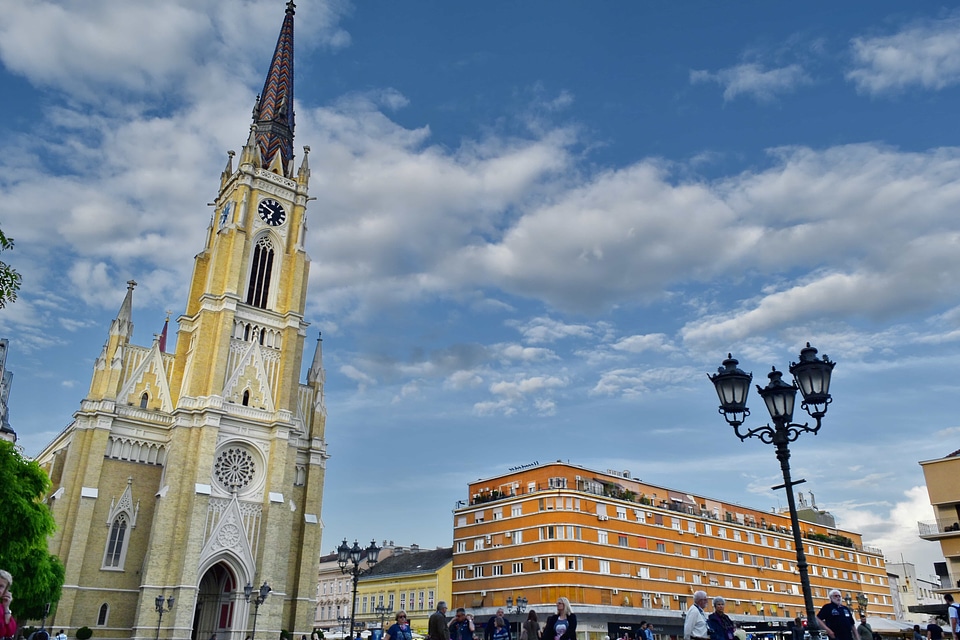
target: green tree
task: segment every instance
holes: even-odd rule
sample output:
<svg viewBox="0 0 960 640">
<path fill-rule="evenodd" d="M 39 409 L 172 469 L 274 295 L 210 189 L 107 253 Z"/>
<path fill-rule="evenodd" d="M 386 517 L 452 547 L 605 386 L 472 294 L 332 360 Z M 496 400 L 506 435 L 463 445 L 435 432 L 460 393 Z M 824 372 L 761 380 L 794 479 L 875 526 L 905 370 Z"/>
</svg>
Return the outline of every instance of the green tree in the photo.
<svg viewBox="0 0 960 640">
<path fill-rule="evenodd" d="M 37 620 L 43 617 L 45 603 L 55 604 L 59 600 L 64 578 L 64 567 L 58 558 L 47 551 L 47 538 L 55 529 L 54 519 L 43 499 L 50 487 L 49 479 L 37 463 L 23 457 L 13 443 L 0 440 L 0 485 L 4 493 L 0 507 L 0 567 L 13 575 L 11 591 L 14 597 L 12 604 L 13 613 L 18 620 Z"/>
<path fill-rule="evenodd" d="M 4 308 L 8 302 L 12 302 L 16 301 L 18 292 L 21 284 L 21 275 L 12 267 L 4 262 L 0 261 L 0 308 Z M 14 245 L 14 238 L 8 238 L 0 229 L 0 253 L 4 250 L 13 249 Z"/>
</svg>

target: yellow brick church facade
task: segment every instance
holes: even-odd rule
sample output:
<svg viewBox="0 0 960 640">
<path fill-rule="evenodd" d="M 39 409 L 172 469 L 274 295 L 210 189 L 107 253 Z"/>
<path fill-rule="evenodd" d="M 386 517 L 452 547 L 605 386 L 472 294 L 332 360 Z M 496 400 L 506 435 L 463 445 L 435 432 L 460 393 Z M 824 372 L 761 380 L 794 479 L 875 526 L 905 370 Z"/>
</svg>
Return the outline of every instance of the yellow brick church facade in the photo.
<svg viewBox="0 0 960 640">
<path fill-rule="evenodd" d="M 326 458 L 324 388 L 321 345 L 318 339 L 305 385 L 299 382 L 308 324 L 303 319 L 310 259 L 304 249 L 309 176 L 306 146 L 298 167 L 293 158 L 293 29 L 295 9 L 292 0 L 287 6 L 273 59 L 255 109 L 249 136 L 236 164 L 230 151 L 203 248 L 196 258 L 186 308 L 180 319 L 175 353 L 166 353 L 163 338 L 143 347 L 132 344 L 135 282 L 131 282 L 96 363 L 89 390 L 71 424 L 37 457 L 53 480 L 49 503 L 58 526 L 49 547 L 66 565 L 65 586 L 50 627 L 72 630 L 89 625 L 96 638 L 141 638 L 242 640 L 249 635 L 255 607 L 244 596 L 244 585 L 270 584 L 272 591 L 257 612 L 257 635 L 276 638 L 281 629 L 308 636 L 312 629 L 322 524 L 320 518 Z M 155 597 L 174 598 L 173 608 L 158 621 Z"/>
</svg>

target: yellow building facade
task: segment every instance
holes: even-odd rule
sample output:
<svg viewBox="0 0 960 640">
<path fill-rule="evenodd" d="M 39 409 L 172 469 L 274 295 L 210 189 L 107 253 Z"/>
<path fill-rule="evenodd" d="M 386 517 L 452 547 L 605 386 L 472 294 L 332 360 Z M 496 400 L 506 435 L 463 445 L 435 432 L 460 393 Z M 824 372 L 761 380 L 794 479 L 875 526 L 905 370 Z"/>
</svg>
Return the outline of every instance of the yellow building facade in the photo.
<svg viewBox="0 0 960 640">
<path fill-rule="evenodd" d="M 360 577 L 357 590 L 356 613 L 357 627 L 379 628 L 382 621 L 386 630 L 393 622 L 397 611 L 406 611 L 411 628 L 414 632 L 426 635 L 429 617 L 436 609 L 437 602 L 444 601 L 450 603 L 453 558 L 452 549 L 448 547 L 429 550 L 402 550 L 379 562 L 365 575 Z"/>
<path fill-rule="evenodd" d="M 267 583 L 273 590 L 257 612 L 259 632 L 276 637 L 281 629 L 308 636 L 312 628 L 322 524 L 320 518 L 326 456 L 323 358 L 318 340 L 305 385 L 299 382 L 307 326 L 304 316 L 309 260 L 303 248 L 309 177 L 306 147 L 298 169 L 293 159 L 293 2 L 288 2 L 276 48 L 247 139 L 235 167 L 233 151 L 220 177 L 205 242 L 197 256 L 173 354 L 166 352 L 165 333 L 147 347 L 133 344 L 134 286 L 132 280 L 95 366 L 89 390 L 70 424 L 37 457 L 53 481 L 49 502 L 58 527 L 48 546 L 66 565 L 65 585 L 51 625 L 69 631 L 89 625 L 97 638 L 145 638 L 241 640 L 249 634 L 255 607 L 244 598 L 244 586 Z M 174 598 L 173 608 L 158 621 L 155 598 Z M 208 223 L 198 202 L 196 224 Z"/>
<path fill-rule="evenodd" d="M 469 501 L 454 512 L 453 606 L 472 608 L 482 615 L 522 598 L 540 613 L 551 612 L 558 596 L 568 597 L 578 615 L 592 612 L 624 621 L 648 619 L 670 627 L 692 603 L 692 593 L 699 588 L 727 599 L 727 613 L 736 619 L 765 621 L 805 616 L 789 515 L 758 510 L 632 479 L 628 472 L 595 471 L 559 462 L 522 469 L 469 484 Z M 818 605 L 826 601 L 828 589 L 836 588 L 855 597 L 862 592 L 868 597 L 871 616 L 893 617 L 894 612 L 882 551 L 863 545 L 859 534 L 801 521 L 814 598 Z M 603 637 L 606 627 L 598 627 L 597 637 Z"/>
</svg>

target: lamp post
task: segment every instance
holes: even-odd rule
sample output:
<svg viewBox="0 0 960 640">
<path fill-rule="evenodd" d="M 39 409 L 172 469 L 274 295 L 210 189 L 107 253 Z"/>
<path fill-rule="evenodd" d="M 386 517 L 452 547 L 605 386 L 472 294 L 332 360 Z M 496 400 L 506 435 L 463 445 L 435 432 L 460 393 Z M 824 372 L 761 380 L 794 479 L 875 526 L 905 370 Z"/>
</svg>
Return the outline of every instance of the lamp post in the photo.
<svg viewBox="0 0 960 640">
<path fill-rule="evenodd" d="M 264 603 L 272 589 L 265 580 L 258 591 L 254 592 L 252 584 L 249 581 L 244 587 L 244 594 L 246 602 L 253 602 L 255 608 L 251 640 L 255 640 L 256 628 L 259 607 Z"/>
<path fill-rule="evenodd" d="M 869 603 L 868 598 L 865 593 L 859 592 L 856 599 L 858 607 L 858 614 L 865 616 L 867 612 L 868 605 Z"/>
<path fill-rule="evenodd" d="M 507 597 L 506 601 L 507 613 L 521 614 L 525 611 L 528 601 L 524 596 L 518 596 L 516 600 L 516 605 L 514 608 L 514 602 L 512 597 Z"/>
<path fill-rule="evenodd" d="M 382 630 L 384 627 L 385 618 L 388 613 L 392 612 L 392 606 L 377 605 L 373 609 L 374 612 L 380 616 L 380 629 Z"/>
<path fill-rule="evenodd" d="M 361 549 L 356 540 L 351 548 L 345 538 L 337 550 L 338 554 L 338 564 L 343 574 L 351 573 L 353 584 L 349 634 L 352 638 L 354 630 L 358 580 L 360 576 L 368 572 L 377 562 L 381 548 L 376 546 L 374 539 L 366 549 Z M 362 570 L 360 566 L 365 559 L 369 567 Z"/>
<path fill-rule="evenodd" d="M 164 607 L 165 601 L 162 594 L 155 597 L 155 608 L 158 614 L 158 621 L 156 635 L 157 640 L 159 640 L 160 628 L 163 614 L 170 611 L 174 605 L 174 598 L 171 594 L 166 600 L 166 608 Z"/>
<path fill-rule="evenodd" d="M 350 622 L 350 616 L 344 615 L 341 616 L 340 611 L 340 605 L 338 605 L 337 616 L 337 620 L 342 633 L 345 628 L 347 623 Z"/>
<path fill-rule="evenodd" d="M 799 521 L 792 487 L 805 481 L 791 479 L 789 443 L 795 441 L 801 433 L 817 433 L 821 427 L 821 421 L 832 401 L 829 389 L 834 363 L 825 355 L 817 359 L 818 350 L 807 343 L 800 353 L 799 362 L 790 364 L 789 370 L 795 381 L 788 384 L 782 380 L 782 373 L 774 369 L 768 374 L 769 382 L 763 389 L 757 385 L 758 392 L 764 401 L 773 423 L 744 431 L 740 429 L 750 412 L 746 403 L 752 376 L 738 368 L 738 362 L 730 353 L 716 374 L 709 376 L 714 385 L 721 403 L 719 411 L 741 441 L 757 436 L 763 443 L 775 445 L 777 458 L 780 462 L 784 483 L 772 489 L 786 489 L 787 499 L 808 625 L 809 629 L 815 629 L 816 612 L 814 607 Z M 792 422 L 796 393 L 799 389 L 803 398 L 801 406 L 816 422 L 815 426 Z"/>
</svg>

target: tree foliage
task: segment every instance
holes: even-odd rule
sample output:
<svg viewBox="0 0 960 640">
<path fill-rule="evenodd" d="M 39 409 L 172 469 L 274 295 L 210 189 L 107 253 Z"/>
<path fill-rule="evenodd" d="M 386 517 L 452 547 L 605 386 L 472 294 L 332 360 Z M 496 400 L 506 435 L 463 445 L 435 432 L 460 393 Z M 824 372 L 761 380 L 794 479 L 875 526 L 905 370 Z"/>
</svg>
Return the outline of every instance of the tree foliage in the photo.
<svg viewBox="0 0 960 640">
<path fill-rule="evenodd" d="M 0 440 L 0 482 L 4 495 L 0 504 L 0 567 L 13 575 L 11 590 L 13 595 L 12 610 L 17 620 L 37 620 L 43 617 L 45 603 L 55 603 L 59 600 L 64 578 L 64 568 L 61 562 L 47 551 L 47 538 L 55 529 L 54 519 L 43 499 L 50 486 L 49 479 L 37 463 L 23 457 L 13 443 Z"/>
<path fill-rule="evenodd" d="M 17 294 L 20 288 L 21 282 L 21 276 L 13 267 L 0 260 L 0 308 L 4 308 L 8 302 L 14 302 L 17 298 Z M 13 238 L 8 238 L 0 229 L 0 252 L 14 248 L 14 242 Z"/>
</svg>

